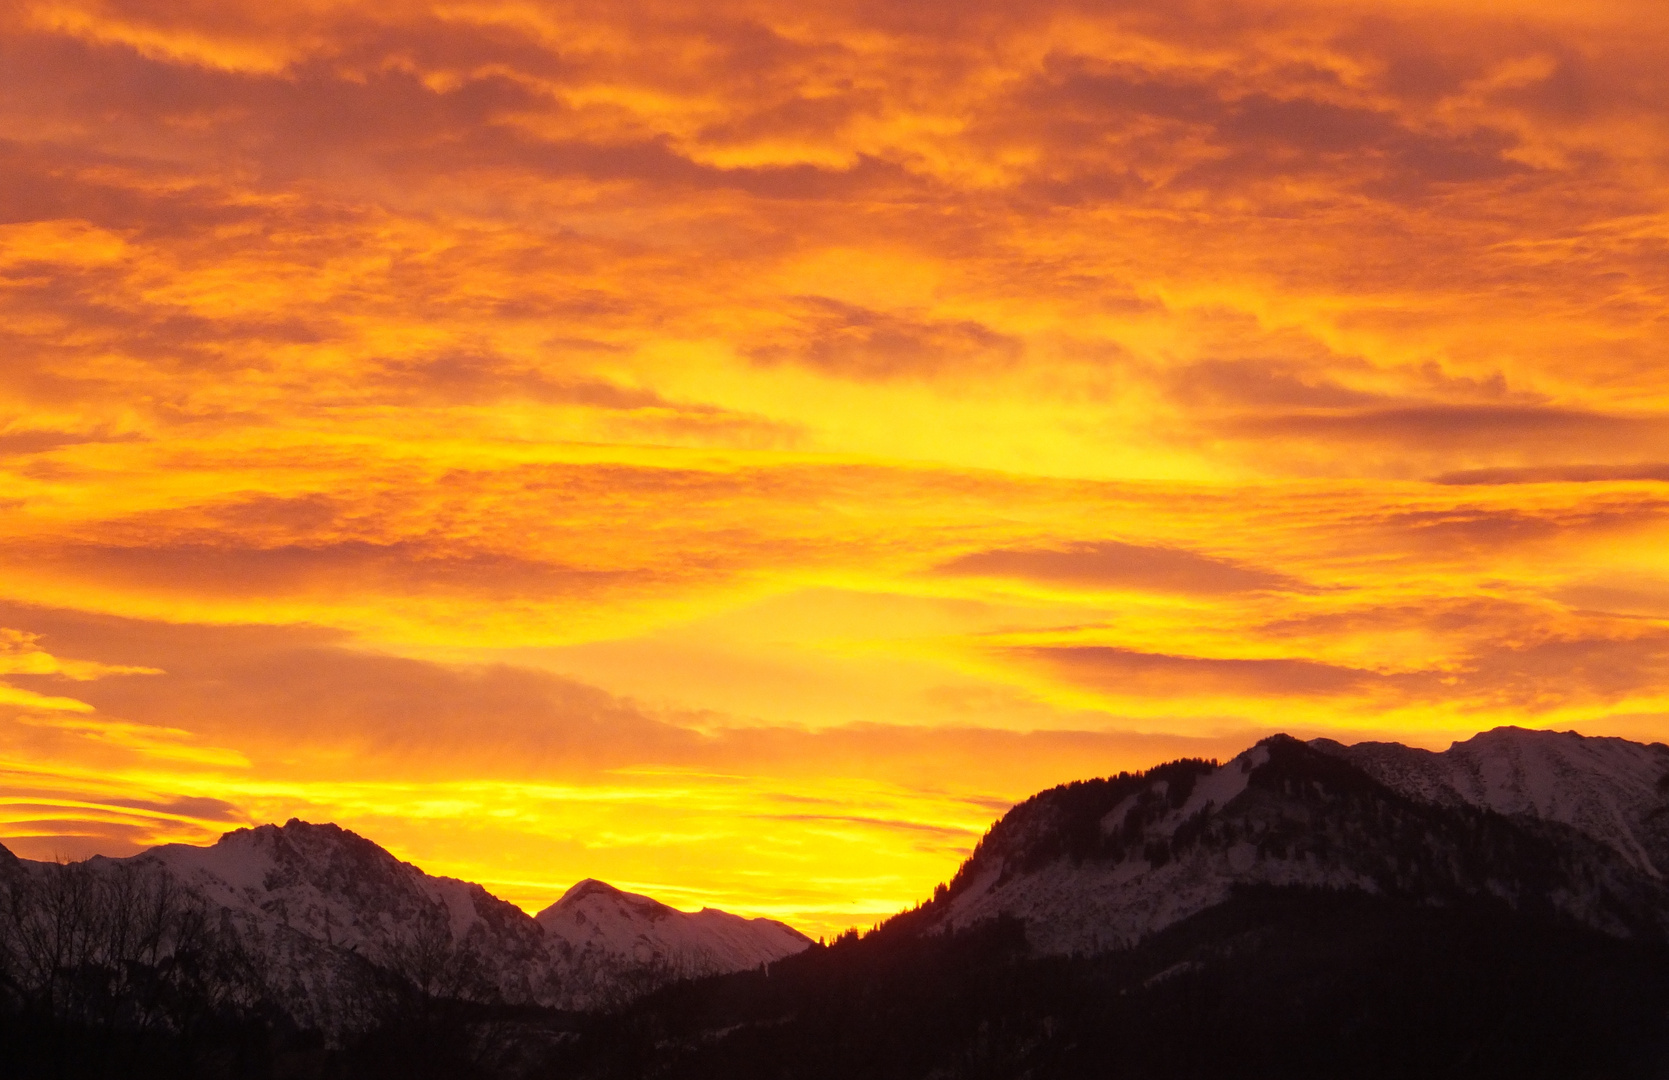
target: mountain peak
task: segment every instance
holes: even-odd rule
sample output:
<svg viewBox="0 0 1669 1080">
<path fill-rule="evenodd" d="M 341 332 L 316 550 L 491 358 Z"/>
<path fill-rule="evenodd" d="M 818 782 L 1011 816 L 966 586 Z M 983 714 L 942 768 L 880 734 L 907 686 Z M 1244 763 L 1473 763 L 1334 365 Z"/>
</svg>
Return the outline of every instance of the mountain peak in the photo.
<svg viewBox="0 0 1669 1080">
<path fill-rule="evenodd" d="M 557 902 L 576 901 L 593 895 L 611 898 L 624 898 L 638 900 L 649 900 L 654 903 L 659 903 L 646 896 L 628 892 L 599 879 L 585 878 L 571 886 Z"/>
<path fill-rule="evenodd" d="M 333 822 L 317 823 L 309 822 L 297 817 L 291 817 L 281 826 L 271 825 L 262 827 L 276 829 L 283 832 L 295 834 L 346 835 L 352 836 L 357 835 Z"/>
<path fill-rule="evenodd" d="M 682 913 L 648 896 L 626 891 L 598 879 L 586 878 L 571 887 L 554 903 L 535 916 L 543 921 L 548 913 L 554 915 L 579 908 L 595 908 L 601 906 L 610 906 L 622 911 L 630 910 L 635 918 L 655 921 Z"/>
<path fill-rule="evenodd" d="M 590 892 L 618 893 L 622 891 L 599 879 L 585 877 L 566 890 L 561 899 L 580 896 Z"/>
<path fill-rule="evenodd" d="M 344 845 L 361 846 L 384 851 L 380 846 L 360 835 L 333 823 L 312 823 L 293 817 L 282 825 L 269 823 L 230 830 L 217 838 L 213 847 L 225 846 L 230 847 L 250 846 L 272 848 L 280 846 L 292 849 L 320 849 Z M 173 847 L 184 845 L 163 845 Z"/>
</svg>

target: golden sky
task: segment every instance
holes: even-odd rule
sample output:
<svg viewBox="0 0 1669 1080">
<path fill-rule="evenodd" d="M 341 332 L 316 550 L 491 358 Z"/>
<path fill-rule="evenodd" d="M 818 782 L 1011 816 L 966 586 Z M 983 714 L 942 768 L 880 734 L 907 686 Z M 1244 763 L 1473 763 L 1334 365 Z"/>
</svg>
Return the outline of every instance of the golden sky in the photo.
<svg viewBox="0 0 1669 1080">
<path fill-rule="evenodd" d="M 796 3 L 18 0 L 0 14 L 0 836 L 29 857 L 118 854 L 290 816 L 342 822 L 431 871 L 470 878 L 533 910 L 587 875 L 669 900 L 781 917 L 815 934 L 873 920 L 925 897 L 1007 804 L 1044 786 L 1184 755 L 1226 756 L 1272 730 L 1438 745 L 1502 723 L 1669 737 L 1669 11 L 1660 0 L 1130 3 L 802 0 Z"/>
</svg>

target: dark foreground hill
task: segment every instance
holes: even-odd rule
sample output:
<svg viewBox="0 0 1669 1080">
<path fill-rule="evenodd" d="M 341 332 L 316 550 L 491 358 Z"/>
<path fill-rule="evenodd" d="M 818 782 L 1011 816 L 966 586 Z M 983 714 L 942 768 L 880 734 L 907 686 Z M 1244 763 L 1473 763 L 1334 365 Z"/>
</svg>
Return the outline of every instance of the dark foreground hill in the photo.
<svg viewBox="0 0 1669 1080">
<path fill-rule="evenodd" d="M 504 980 L 451 981 L 458 948 L 438 931 L 368 982 L 321 976 L 298 951 L 283 986 L 319 985 L 333 994 L 331 1026 L 238 994 L 236 958 L 207 927 L 116 971 L 98 964 L 63 967 L 55 993 L 80 1011 L 30 1011 L 1 983 L 0 1074 L 21 1076 L 750 1078 L 1267 1077 L 1669 1078 L 1669 747 L 1503 728 L 1436 755 L 1399 746 L 1268 739 L 1225 765 L 1191 760 L 1045 791 L 1010 810 L 935 897 L 861 938 L 854 935 L 739 973 L 676 983 L 607 1010 L 565 1013 L 506 993 Z M 346 903 L 319 877 L 319 904 Z"/>
<path fill-rule="evenodd" d="M 1247 887 L 1227 902 L 1171 927 L 1135 948 L 1091 956 L 1034 956 L 1018 921 L 1002 920 L 942 937 L 882 933 L 777 963 L 768 975 L 749 973 L 668 988 L 620 1015 L 594 1018 L 555 1061 L 551 1075 L 594 1077 L 736 1078 L 1102 1078 L 1138 1080 L 1222 1080 L 1226 1078 L 1526 1078 L 1614 1080 L 1669 1077 L 1669 953 L 1482 904 L 1436 909 L 1356 892 Z"/>
</svg>

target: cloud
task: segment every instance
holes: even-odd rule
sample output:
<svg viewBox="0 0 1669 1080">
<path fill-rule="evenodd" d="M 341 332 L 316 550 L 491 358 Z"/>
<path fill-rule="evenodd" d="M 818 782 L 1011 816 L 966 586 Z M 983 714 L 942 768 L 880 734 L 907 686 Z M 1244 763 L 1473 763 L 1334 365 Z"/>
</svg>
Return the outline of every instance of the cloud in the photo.
<svg viewBox="0 0 1669 1080">
<path fill-rule="evenodd" d="M 1465 680 L 1473 694 L 1530 711 L 1540 711 L 1572 703 L 1613 705 L 1633 694 L 1651 692 L 1669 678 L 1669 635 L 1655 631 L 1628 637 L 1557 638 L 1522 645 L 1502 645 L 1482 650 L 1470 660 Z"/>
<path fill-rule="evenodd" d="M 129 741 L 147 732 L 172 744 L 187 736 L 207 746 L 236 747 L 260 770 L 312 756 L 315 769 L 422 777 L 459 773 L 528 779 L 591 776 L 606 770 L 653 767 L 763 771 L 769 774 L 881 776 L 904 785 L 959 776 L 976 791 L 1023 794 L 1019 772 L 1052 775 L 1064 760 L 1120 762 L 1229 746 L 1233 734 L 1202 741 L 1187 734 L 1081 730 L 1010 731 L 954 725 L 924 728 L 870 722 L 817 729 L 712 717 L 646 705 L 549 672 L 501 663 L 447 663 L 368 651 L 326 628 L 183 624 L 0 604 L 0 618 L 31 627 L 37 641 L 67 664 L 99 662 L 104 676 L 75 686 L 99 715 L 84 724 L 126 726 Z M 62 676 L 46 672 L 12 677 L 35 689 L 54 686 Z"/>
<path fill-rule="evenodd" d="M 232 803 L 210 796 L 176 795 L 146 789 L 143 784 L 125 784 L 114 774 L 89 783 L 86 775 L 72 766 L 57 772 L 49 761 L 39 761 L 29 768 L 17 768 L 12 762 L 0 760 L 0 783 L 6 794 L 0 798 L 0 835 L 15 854 L 34 859 L 83 858 L 96 854 L 124 856 L 167 841 L 205 843 L 232 827 L 250 824 L 248 816 Z M 13 750 L 12 739 L 0 739 L 0 745 Z M 4 720 L 0 718 L 0 736 L 7 734 Z"/>
<path fill-rule="evenodd" d="M 1250 417 L 1233 422 L 1231 428 L 1242 433 L 1269 436 L 1293 436 L 1337 443 L 1380 442 L 1449 450 L 1544 450 L 1576 440 L 1621 452 L 1662 439 L 1666 421 L 1652 416 L 1628 416 L 1594 411 L 1543 406 L 1430 404 L 1414 406 L 1318 412 L 1289 413 Z"/>
<path fill-rule="evenodd" d="M 1656 526 L 1669 510 L 1669 500 L 1648 497 L 1619 499 L 1611 502 L 1566 509 L 1473 506 L 1463 505 L 1429 509 L 1388 510 L 1377 526 L 1405 550 L 1426 552 L 1475 553 L 1499 553 L 1524 545 L 1556 540 L 1572 543 L 1585 534 L 1595 539 Z"/>
<path fill-rule="evenodd" d="M 44 861 L 77 861 L 97 855 L 123 857 L 138 853 L 173 838 L 150 823 L 118 822 L 74 815 L 72 806 L 70 815 L 59 817 L 13 817 L 9 813 L 3 826 L 5 830 L 4 845 L 19 857 Z M 9 809 L 0 803 L 0 814 Z"/>
<path fill-rule="evenodd" d="M 227 814 L 339 816 L 460 873 L 610 875 L 827 912 L 839 891 L 911 903 L 954 862 L 951 838 L 919 845 L 886 822 L 975 830 L 1001 801 L 1076 775 L 1242 746 L 1275 717 L 1434 739 L 1436 726 L 1659 713 L 1661 599 L 1645 586 L 1662 523 L 1663 370 L 1666 51 L 1650 4 L 1320 6 L 1282 1 L 920 4 L 570 3 L 557 7 L 55 1 L 0 9 L 0 539 L 0 625 L 40 637 L 7 653 L 0 764 L 42 800 L 7 814 L 117 846 L 214 833 Z M 732 670 L 776 675 L 732 714 L 700 696 Z M 943 599 L 929 617 L 901 602 L 778 603 L 817 592 Z M 757 827 L 785 792 L 831 820 Z M 503 659 L 568 650 L 562 675 Z M 604 671 L 607 651 L 666 660 Z M 889 722 L 813 730 L 811 723 L 858 714 Z M 828 685 L 865 708 L 829 707 Z"/>
<path fill-rule="evenodd" d="M 18 430 L 0 434 L 0 457 L 15 455 L 29 455 L 49 452 L 67 447 L 103 443 L 138 441 L 140 437 L 134 435 L 88 434 L 50 430 Z"/>
<path fill-rule="evenodd" d="M 1379 680 L 1373 673 L 1305 659 L 1267 659 L 1209 658 L 1145 652 L 1110 646 L 1041 646 L 1010 649 L 1015 658 L 1039 662 L 1074 681 L 1115 693 L 1137 696 L 1190 698 L 1199 696 L 1292 697 L 1359 695 Z"/>
<path fill-rule="evenodd" d="M 51 655 L 39 646 L 39 635 L 0 626 L 0 674 L 19 674 L 50 675 L 76 681 L 88 681 L 112 675 L 157 674 L 157 669 L 140 666 L 103 664 L 96 661 L 67 659 Z"/>
<path fill-rule="evenodd" d="M 1664 418 L 1649 410 L 1588 409 L 1523 402 L 1525 395 L 1492 390 L 1487 380 L 1423 388 L 1420 375 L 1398 379 L 1402 393 L 1380 394 L 1381 403 L 1362 407 L 1289 407 L 1276 402 L 1264 407 L 1253 401 L 1199 412 L 1198 438 L 1223 446 L 1240 445 L 1255 453 L 1271 473 L 1311 470 L 1319 474 L 1370 473 L 1406 479 L 1429 478 L 1442 483 L 1496 483 L 1516 475 L 1556 477 L 1576 446 L 1592 465 L 1574 467 L 1628 470 L 1647 460 L 1669 432 Z M 1438 395 L 1462 400 L 1433 401 Z M 1476 400 L 1495 395 L 1506 400 Z"/>
<path fill-rule="evenodd" d="M 251 547 L 232 542 L 187 540 L 127 546 L 65 543 L 34 551 L 10 549 L 17 566 L 29 564 L 115 587 L 134 586 L 185 593 L 201 598 L 269 598 L 326 593 L 351 586 L 366 593 L 461 593 L 481 597 L 590 595 L 628 582 L 632 571 L 581 567 L 501 552 L 461 550 L 452 545 L 400 540 L 384 543 L 350 540 Z"/>
<path fill-rule="evenodd" d="M 108 805 L 151 812 L 159 815 L 176 816 L 205 821 L 219 821 L 232 822 L 240 820 L 233 805 L 222 800 L 204 797 L 178 797 L 164 801 L 124 798 L 112 799 Z"/>
<path fill-rule="evenodd" d="M 1008 650 L 1015 659 L 1039 665 L 1067 682 L 1118 697 L 1182 701 L 1226 696 L 1251 702 L 1287 699 L 1332 700 L 1357 712 L 1416 707 L 1535 717 L 1576 709 L 1612 708 L 1636 695 L 1652 695 L 1669 675 L 1669 635 L 1626 618 L 1609 621 L 1594 619 L 1538 628 L 1527 641 L 1524 621 L 1498 605 L 1458 605 L 1424 620 L 1414 611 L 1368 611 L 1343 619 L 1322 619 L 1302 628 L 1314 643 L 1365 631 L 1393 636 L 1398 629 L 1450 640 L 1439 664 L 1390 671 L 1307 657 L 1233 658 L 1182 655 L 1098 645 L 1022 646 Z M 1288 626 L 1287 647 L 1300 652 L 1308 642 L 1290 635 L 1298 626 Z M 1428 662 L 1440 654 L 1426 651 Z"/>
<path fill-rule="evenodd" d="M 1322 357 L 1312 366 L 1274 360 L 1205 360 L 1168 369 L 1164 377 L 1173 396 L 1190 405 L 1222 405 L 1268 409 L 1339 409 L 1379 404 L 1380 396 L 1366 391 L 1356 390 L 1337 382 L 1338 368 L 1345 366 L 1337 357 Z"/>
<path fill-rule="evenodd" d="M 789 308 L 798 315 L 796 322 L 769 344 L 752 346 L 747 354 L 759 363 L 796 362 L 838 376 L 868 379 L 976 372 L 994 365 L 1012 365 L 1021 355 L 1021 343 L 974 320 L 938 319 L 918 313 L 903 313 L 874 310 L 822 297 L 796 297 Z"/>
<path fill-rule="evenodd" d="M 546 403 L 588 406 L 612 410 L 630 410 L 650 408 L 672 409 L 677 407 L 653 391 L 627 388 L 596 379 L 565 380 L 532 366 L 524 367 L 504 358 L 459 352 L 429 358 L 386 362 L 373 377 L 395 395 L 450 404 L 473 404 L 520 398 Z M 601 343 L 563 343 L 568 347 L 605 351 L 609 348 Z"/>
<path fill-rule="evenodd" d="M 948 575 L 1010 578 L 1091 588 L 1129 588 L 1194 595 L 1219 595 L 1264 591 L 1304 591 L 1307 587 L 1292 577 L 1185 550 L 1108 541 L 1051 548 L 995 549 L 970 553 L 938 565 L 933 572 Z"/>
<path fill-rule="evenodd" d="M 826 823 L 863 826 L 877 829 L 910 833 L 923 833 L 963 845 L 978 838 L 979 831 L 969 827 L 944 826 L 923 822 L 885 819 L 852 815 L 780 814 L 756 815 L 760 820 L 789 822 Z"/>
<path fill-rule="evenodd" d="M 1008 109 L 995 111 L 1004 141 L 1047 145 L 1059 172 L 1034 189 L 1071 202 L 1089 196 L 1128 202 L 1148 188 L 1203 189 L 1228 194 L 1277 179 L 1327 178 L 1334 195 L 1354 190 L 1397 201 L 1423 196 L 1432 185 L 1498 181 L 1525 170 L 1509 156 L 1518 141 L 1511 130 L 1424 125 L 1383 101 L 1351 100 L 1331 78 L 1304 81 L 1301 74 L 1275 92 L 1247 84 L 1232 73 L 1182 65 L 1170 69 L 1103 62 L 1093 57 L 1058 53 L 1015 96 Z M 1123 181 L 1102 187 L 1108 175 Z"/>
<path fill-rule="evenodd" d="M 144 729 L 181 729 L 214 745 L 241 747 L 258 763 L 282 760 L 299 744 L 325 759 L 348 753 L 427 774 L 469 761 L 496 774 L 534 775 L 556 763 L 582 769 L 620 766 L 677 755 L 699 737 L 572 680 L 506 666 L 446 665 L 371 653 L 330 642 L 331 634 L 308 628 L 170 626 L 131 620 L 92 619 L 63 612 L 37 613 L 28 620 L 54 648 L 72 654 L 95 650 L 104 657 L 144 657 L 150 673 L 103 677 L 84 698 L 98 713 Z M 53 676 L 14 675 L 23 687 L 49 687 Z"/>
<path fill-rule="evenodd" d="M 1440 474 L 1432 478 L 1433 483 L 1456 486 L 1555 483 L 1587 483 L 1617 481 L 1669 481 L 1669 464 L 1653 463 L 1639 463 L 1627 465 L 1559 465 L 1532 467 L 1509 467 L 1463 470 Z"/>
</svg>

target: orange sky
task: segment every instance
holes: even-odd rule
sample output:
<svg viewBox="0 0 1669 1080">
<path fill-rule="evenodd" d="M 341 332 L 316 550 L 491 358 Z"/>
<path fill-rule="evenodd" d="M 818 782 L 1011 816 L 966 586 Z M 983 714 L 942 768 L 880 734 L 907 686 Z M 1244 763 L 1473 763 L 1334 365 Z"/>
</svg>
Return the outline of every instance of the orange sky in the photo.
<svg viewBox="0 0 1669 1080">
<path fill-rule="evenodd" d="M 1348 3 L 489 2 L 19 1 L 0 14 L 0 835 L 25 856 L 116 854 L 290 816 L 343 822 L 431 871 L 467 877 L 535 910 L 587 875 L 668 899 L 784 918 L 816 934 L 875 919 L 926 896 L 1009 802 L 1054 783 L 1185 755 L 1226 756 L 1271 730 L 1444 743 L 1501 723 L 1669 737 L 1669 12 L 1659 0 Z"/>
</svg>

